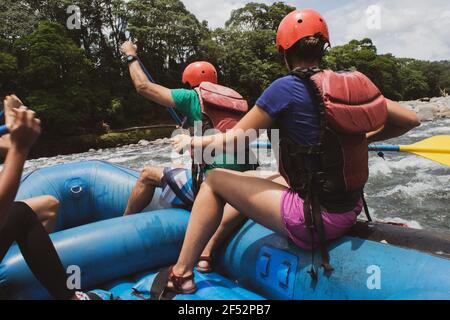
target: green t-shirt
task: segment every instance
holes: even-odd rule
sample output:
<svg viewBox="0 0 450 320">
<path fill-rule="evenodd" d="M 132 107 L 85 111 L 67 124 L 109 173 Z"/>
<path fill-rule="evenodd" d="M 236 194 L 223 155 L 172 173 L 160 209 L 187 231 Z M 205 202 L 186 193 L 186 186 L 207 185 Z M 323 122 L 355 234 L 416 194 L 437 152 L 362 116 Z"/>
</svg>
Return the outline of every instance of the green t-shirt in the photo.
<svg viewBox="0 0 450 320">
<path fill-rule="evenodd" d="M 181 114 L 186 117 L 189 125 L 194 126 L 195 121 L 202 121 L 203 117 L 202 114 L 200 101 L 197 93 L 195 90 L 179 89 L 173 89 L 172 92 L 172 97 L 175 103 L 176 109 Z M 248 171 L 253 169 L 253 165 L 248 165 L 236 164 L 238 158 L 234 155 L 226 154 L 222 154 L 215 157 L 216 161 L 212 164 L 206 167 L 206 172 L 216 168 L 220 168 L 232 170 L 241 172 Z M 231 156 L 233 160 L 229 160 Z"/>
</svg>

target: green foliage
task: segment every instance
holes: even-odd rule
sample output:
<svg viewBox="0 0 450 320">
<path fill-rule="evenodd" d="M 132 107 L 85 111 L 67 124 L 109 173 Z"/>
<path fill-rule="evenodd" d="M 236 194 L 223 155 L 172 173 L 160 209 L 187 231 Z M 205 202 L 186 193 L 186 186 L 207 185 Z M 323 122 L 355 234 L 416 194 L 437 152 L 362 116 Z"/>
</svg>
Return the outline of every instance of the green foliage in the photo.
<svg viewBox="0 0 450 320">
<path fill-rule="evenodd" d="M 37 18 L 32 9 L 26 2 L 14 0 L 0 0 L 0 38 L 9 42 L 12 43 L 20 37 L 32 32 L 37 22 Z"/>
<path fill-rule="evenodd" d="M 66 31 L 62 26 L 56 23 L 45 21 L 40 23 L 34 32 L 17 40 L 15 44 L 21 72 L 19 76 L 20 84 L 26 89 L 25 94 L 28 101 L 43 119 L 46 131 L 52 133 L 58 132 L 60 128 L 65 130 L 60 134 L 69 134 L 81 128 L 92 126 L 95 122 L 97 109 L 95 95 L 89 87 L 91 82 L 90 75 L 92 64 L 85 56 L 82 50 L 67 36 Z"/>
<path fill-rule="evenodd" d="M 0 52 L 0 78 L 5 80 L 0 82 L 0 95 L 3 96 L 9 93 L 13 89 L 15 85 L 14 81 L 17 77 L 18 67 L 17 62 L 17 58 L 10 54 L 5 52 Z"/>
<path fill-rule="evenodd" d="M 219 69 L 219 82 L 240 91 L 252 104 L 271 82 L 287 73 L 284 63 L 275 48 L 276 30 L 282 18 L 294 8 L 282 2 L 278 2 L 271 5 L 253 2 L 233 11 L 224 28 L 209 30 L 207 22 L 198 20 L 179 0 L 0 0 L 0 95 L 16 92 L 38 112 L 43 121 L 46 134 L 50 137 L 97 132 L 104 120 L 113 127 L 144 125 L 159 122 L 172 123 L 165 111 L 137 94 L 132 86 L 126 65 L 121 59 L 120 44 L 130 36 L 138 41 L 140 57 L 156 80 L 167 87 L 173 88 L 181 86 L 181 73 L 188 63 L 199 59 L 211 61 Z M 375 82 L 386 96 L 395 99 L 415 99 L 425 96 L 439 96 L 443 91 L 450 92 L 450 61 L 430 62 L 411 59 L 398 59 L 390 54 L 379 55 L 376 47 L 370 39 L 362 39 L 332 48 L 325 57 L 323 66 L 334 70 L 355 69 L 364 73 Z M 82 28 L 78 30 L 68 30 L 65 24 L 70 15 L 65 11 L 70 4 L 80 6 Z"/>
<path fill-rule="evenodd" d="M 276 35 L 276 29 L 284 16 L 295 9 L 282 3 L 276 3 L 270 6 L 258 3 L 249 3 L 242 8 L 232 12 L 231 18 L 227 21 L 225 29 L 218 29 L 213 32 L 211 38 L 202 43 L 203 58 L 211 61 L 221 68 L 221 82 L 239 91 L 253 104 L 264 89 L 275 79 L 286 74 L 284 63 L 280 58 L 274 43 Z"/>
<path fill-rule="evenodd" d="M 210 36 L 209 31 L 205 24 L 200 23 L 194 15 L 187 10 L 182 2 L 178 0 L 131 0 L 128 4 L 128 12 L 127 16 L 128 28 L 133 38 L 137 40 L 139 44 L 141 58 L 157 81 L 170 86 L 179 85 L 180 81 L 180 74 L 189 57 L 196 55 L 199 50 L 199 46 L 202 40 L 206 39 Z"/>
<path fill-rule="evenodd" d="M 280 22 L 287 14 L 296 9 L 282 2 L 277 2 L 271 5 L 267 5 L 262 3 L 252 3 L 247 4 L 242 8 L 233 11 L 230 18 L 226 23 L 226 28 L 234 28 L 243 31 L 252 31 L 265 29 L 277 31 Z"/>
<path fill-rule="evenodd" d="M 367 75 L 378 86 L 385 96 L 395 100 L 405 100 L 416 99 L 427 96 L 430 97 L 441 95 L 441 90 L 450 90 L 450 61 L 436 62 L 420 61 L 412 59 L 399 59 L 390 54 L 378 55 L 376 48 L 370 39 L 364 39 L 360 41 L 354 40 L 345 45 L 332 48 L 325 57 L 323 67 L 327 67 L 335 70 L 340 70 L 355 69 Z"/>
</svg>

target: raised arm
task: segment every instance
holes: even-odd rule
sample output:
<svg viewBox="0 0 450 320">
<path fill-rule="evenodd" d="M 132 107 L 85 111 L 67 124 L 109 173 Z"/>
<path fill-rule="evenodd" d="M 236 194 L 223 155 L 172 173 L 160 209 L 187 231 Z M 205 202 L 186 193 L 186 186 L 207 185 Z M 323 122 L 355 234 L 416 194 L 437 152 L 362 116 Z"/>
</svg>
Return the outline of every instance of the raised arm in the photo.
<svg viewBox="0 0 450 320">
<path fill-rule="evenodd" d="M 25 108 L 17 97 L 10 96 L 5 99 L 5 111 L 13 114 L 16 120 L 10 125 L 11 137 L 11 146 L 8 152 L 3 166 L 3 170 L 0 174 L 0 226 L 4 223 L 15 199 L 20 182 L 24 164 L 28 155 L 29 151 L 36 140 L 40 133 L 40 121 L 35 118 L 35 113 Z"/>
<path fill-rule="evenodd" d="M 388 118 L 386 123 L 384 127 L 379 130 L 375 132 L 370 133 L 367 135 L 369 143 L 386 140 L 401 136 L 413 129 L 421 124 L 415 112 L 409 110 L 401 106 L 399 103 L 387 99 L 388 114 Z"/>
<path fill-rule="evenodd" d="M 175 104 L 172 97 L 171 90 L 167 88 L 157 84 L 153 83 L 148 79 L 139 62 L 136 60 L 129 64 L 129 69 L 130 75 L 137 92 L 141 95 L 162 106 L 174 108 Z M 122 52 L 127 56 L 137 56 L 137 47 L 132 42 L 128 41 L 122 45 Z"/>
</svg>

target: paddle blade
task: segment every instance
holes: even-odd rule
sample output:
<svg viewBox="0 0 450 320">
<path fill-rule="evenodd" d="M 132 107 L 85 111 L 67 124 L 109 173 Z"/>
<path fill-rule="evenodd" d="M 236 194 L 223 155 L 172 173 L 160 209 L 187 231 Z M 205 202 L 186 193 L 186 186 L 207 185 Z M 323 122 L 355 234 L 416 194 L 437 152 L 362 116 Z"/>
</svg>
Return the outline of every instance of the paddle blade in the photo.
<svg viewBox="0 0 450 320">
<path fill-rule="evenodd" d="M 401 151 L 409 152 L 423 157 L 447 166 L 450 166 L 450 135 L 442 135 L 429 138 L 417 143 L 410 146 L 401 146 Z"/>
</svg>

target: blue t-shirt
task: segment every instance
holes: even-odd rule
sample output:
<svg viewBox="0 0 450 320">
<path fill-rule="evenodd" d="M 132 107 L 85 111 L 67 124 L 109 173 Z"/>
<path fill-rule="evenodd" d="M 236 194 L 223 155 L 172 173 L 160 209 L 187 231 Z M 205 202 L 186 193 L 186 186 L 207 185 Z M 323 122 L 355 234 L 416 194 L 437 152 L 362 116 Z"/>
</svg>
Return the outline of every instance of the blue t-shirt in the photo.
<svg viewBox="0 0 450 320">
<path fill-rule="evenodd" d="M 303 145 L 312 145 L 318 143 L 320 130 L 320 123 L 316 106 L 314 105 L 309 92 L 302 80 L 295 76 L 290 75 L 279 79 L 272 83 L 269 88 L 265 90 L 261 97 L 257 100 L 256 105 L 264 110 L 274 119 L 278 122 L 278 127 L 281 137 L 285 136 L 291 139 L 295 143 Z"/>
</svg>

